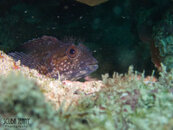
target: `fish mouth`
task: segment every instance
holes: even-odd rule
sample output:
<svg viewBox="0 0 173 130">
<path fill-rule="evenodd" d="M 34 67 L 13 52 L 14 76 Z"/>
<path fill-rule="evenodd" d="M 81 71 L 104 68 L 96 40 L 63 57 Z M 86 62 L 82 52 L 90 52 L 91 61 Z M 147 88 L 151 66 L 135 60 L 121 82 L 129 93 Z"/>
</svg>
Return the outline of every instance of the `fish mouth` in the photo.
<svg viewBox="0 0 173 130">
<path fill-rule="evenodd" d="M 98 65 L 96 64 L 89 64 L 88 66 L 89 70 L 94 71 L 98 69 Z"/>
<path fill-rule="evenodd" d="M 96 64 L 91 64 L 87 65 L 88 66 L 84 69 L 86 70 L 82 70 L 78 73 L 80 73 L 79 76 L 76 77 L 79 79 L 89 75 L 98 69 L 98 65 Z"/>
</svg>

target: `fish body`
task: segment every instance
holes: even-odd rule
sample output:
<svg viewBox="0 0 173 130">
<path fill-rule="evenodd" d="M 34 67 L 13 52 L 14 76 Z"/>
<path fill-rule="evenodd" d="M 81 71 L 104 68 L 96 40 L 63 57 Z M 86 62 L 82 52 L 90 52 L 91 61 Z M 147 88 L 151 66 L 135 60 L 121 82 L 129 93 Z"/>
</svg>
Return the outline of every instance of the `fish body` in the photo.
<svg viewBox="0 0 173 130">
<path fill-rule="evenodd" d="M 60 74 L 60 76 L 61 80 L 76 80 L 84 77 L 95 71 L 98 67 L 97 61 L 92 55 L 92 54 L 85 45 L 81 44 L 76 45 L 72 42 L 63 42 L 54 37 L 50 36 L 43 36 L 40 38 L 34 39 L 27 42 L 22 45 L 23 51 L 24 49 L 25 53 L 21 52 L 17 52 L 9 53 L 10 57 L 11 56 L 16 60 L 20 60 L 22 64 L 31 68 L 39 71 L 39 73 L 46 75 L 46 76 L 58 79 Z"/>
</svg>

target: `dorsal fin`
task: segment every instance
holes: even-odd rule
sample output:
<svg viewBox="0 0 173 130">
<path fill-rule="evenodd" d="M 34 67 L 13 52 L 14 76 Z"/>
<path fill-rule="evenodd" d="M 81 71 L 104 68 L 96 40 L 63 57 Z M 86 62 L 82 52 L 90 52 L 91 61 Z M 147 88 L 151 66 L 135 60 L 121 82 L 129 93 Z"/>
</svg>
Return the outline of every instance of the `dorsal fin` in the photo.
<svg viewBox="0 0 173 130">
<path fill-rule="evenodd" d="M 22 45 L 22 49 L 23 48 L 27 50 L 35 50 L 39 49 L 44 48 L 55 46 L 61 43 L 61 41 L 60 41 L 56 38 L 51 36 L 47 36 L 45 35 L 40 38 L 33 39 L 26 42 Z"/>
</svg>

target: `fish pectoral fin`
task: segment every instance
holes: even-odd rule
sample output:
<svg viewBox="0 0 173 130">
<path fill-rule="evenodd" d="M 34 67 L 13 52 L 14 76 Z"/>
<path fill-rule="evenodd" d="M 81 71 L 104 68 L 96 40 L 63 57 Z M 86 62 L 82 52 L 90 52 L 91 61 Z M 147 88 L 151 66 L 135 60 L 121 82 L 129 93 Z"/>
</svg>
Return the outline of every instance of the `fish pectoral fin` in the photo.
<svg viewBox="0 0 173 130">
<path fill-rule="evenodd" d="M 35 68 L 35 64 L 33 59 L 28 55 L 22 52 L 14 52 L 7 54 L 10 56 L 16 61 L 20 60 L 21 64 L 27 66 L 31 68 Z"/>
</svg>

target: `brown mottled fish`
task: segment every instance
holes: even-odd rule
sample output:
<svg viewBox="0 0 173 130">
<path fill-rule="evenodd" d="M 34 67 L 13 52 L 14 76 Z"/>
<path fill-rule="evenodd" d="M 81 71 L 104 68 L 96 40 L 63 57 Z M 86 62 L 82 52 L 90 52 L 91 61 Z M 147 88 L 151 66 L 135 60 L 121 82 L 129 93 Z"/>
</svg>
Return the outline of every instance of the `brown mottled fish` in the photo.
<svg viewBox="0 0 173 130">
<path fill-rule="evenodd" d="M 27 42 L 22 45 L 22 47 L 25 51 L 25 53 L 21 52 L 19 52 L 9 53 L 9 55 L 13 57 L 16 60 L 20 60 L 22 64 L 31 68 L 36 69 L 40 72 L 39 73 L 43 74 L 49 77 L 55 78 L 57 79 L 60 73 L 60 78 L 63 80 L 67 79 L 68 80 L 76 80 L 84 77 L 95 71 L 98 68 L 97 61 L 92 55 L 92 54 L 87 48 L 87 47 L 82 44 L 75 45 L 72 41 L 68 42 L 63 42 L 54 37 L 50 36 L 43 36 L 40 38 L 34 39 Z"/>
</svg>

